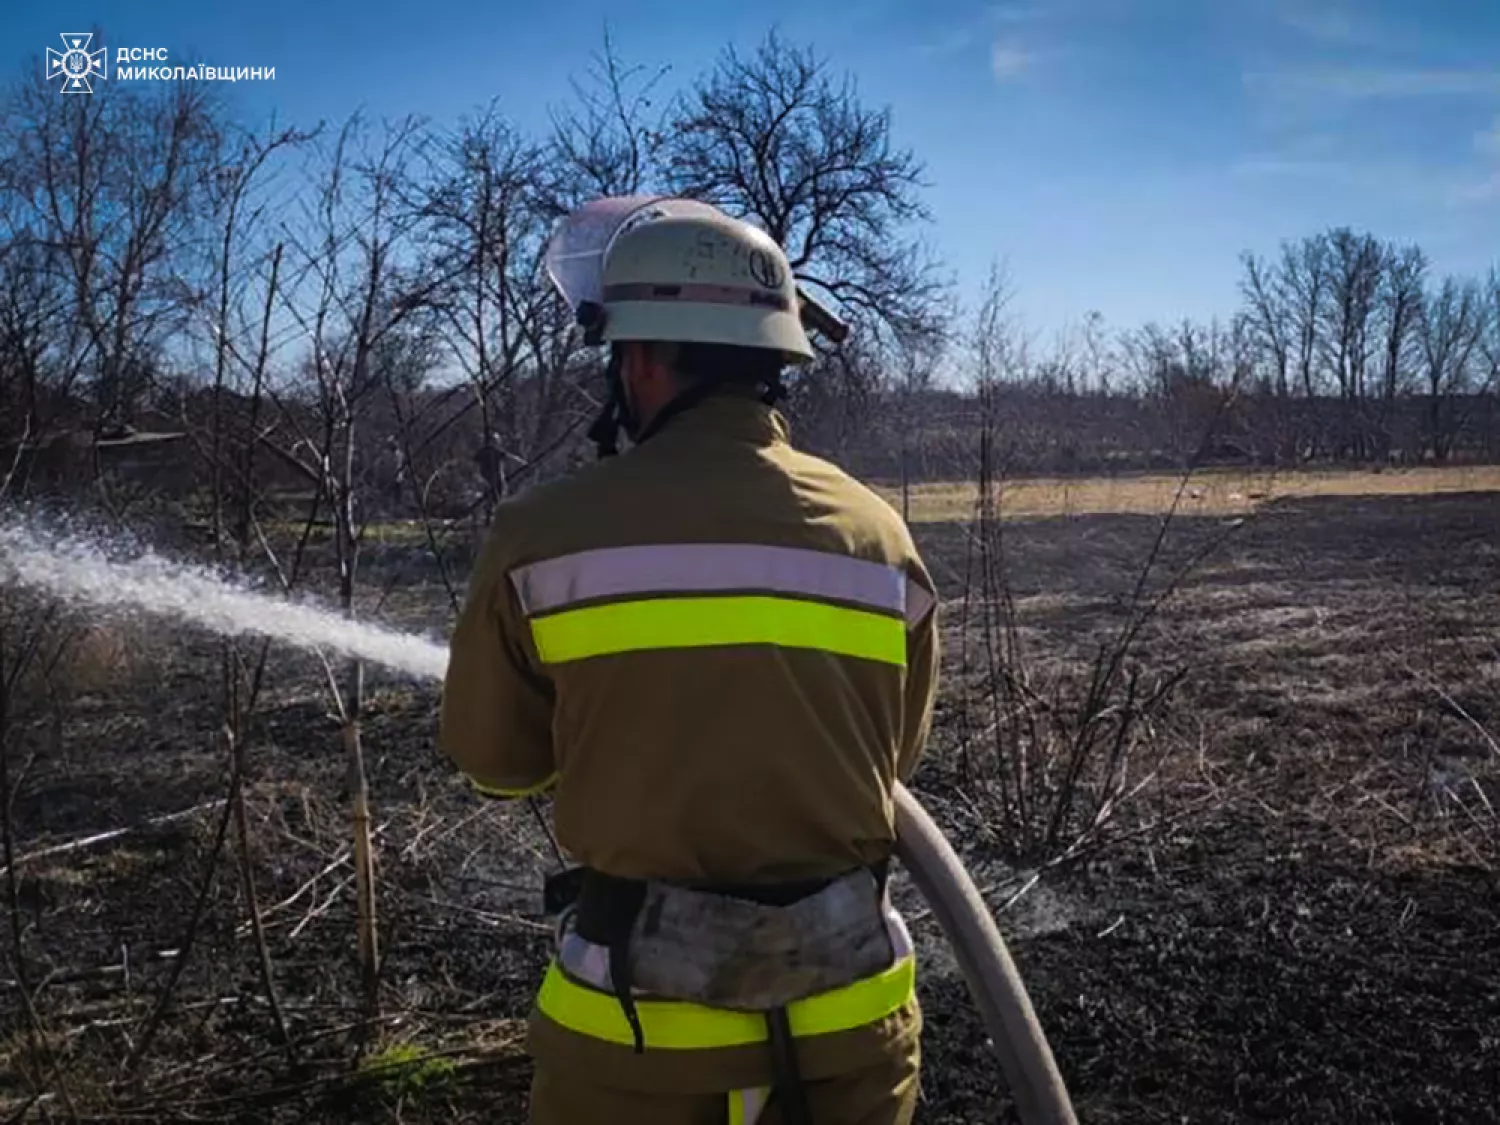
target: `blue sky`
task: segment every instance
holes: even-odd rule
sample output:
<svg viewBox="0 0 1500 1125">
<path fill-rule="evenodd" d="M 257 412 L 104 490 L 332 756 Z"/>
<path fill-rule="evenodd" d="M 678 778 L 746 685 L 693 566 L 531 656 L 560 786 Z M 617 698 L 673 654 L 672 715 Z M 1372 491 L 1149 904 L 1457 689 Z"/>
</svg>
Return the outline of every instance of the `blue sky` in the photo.
<svg viewBox="0 0 1500 1125">
<path fill-rule="evenodd" d="M 181 0 L 24 0 L 0 10 L 0 64 L 16 73 L 66 31 L 100 27 L 113 67 L 115 46 L 166 46 L 173 62 L 276 67 L 275 83 L 239 84 L 234 93 L 249 117 L 303 123 L 341 120 L 356 108 L 391 117 L 412 111 L 448 121 L 495 96 L 520 125 L 540 129 L 599 46 L 606 19 L 626 61 L 671 67 L 667 85 L 702 73 L 726 43 L 752 49 L 772 24 L 855 76 L 864 100 L 892 107 L 896 139 L 924 160 L 936 223 L 929 236 L 972 298 L 993 259 L 1004 259 L 1018 291 L 1014 308 L 1042 342 L 1092 309 L 1116 327 L 1227 314 L 1236 305 L 1240 250 L 1274 251 L 1279 240 L 1344 223 L 1426 246 L 1438 272 L 1483 273 L 1500 256 L 1500 5 L 1493 0 L 1204 0 L 871 0 L 865 3 L 762 0 L 755 4 L 646 0 L 633 7 L 586 0 L 558 4 L 278 0 L 223 5 Z"/>
</svg>

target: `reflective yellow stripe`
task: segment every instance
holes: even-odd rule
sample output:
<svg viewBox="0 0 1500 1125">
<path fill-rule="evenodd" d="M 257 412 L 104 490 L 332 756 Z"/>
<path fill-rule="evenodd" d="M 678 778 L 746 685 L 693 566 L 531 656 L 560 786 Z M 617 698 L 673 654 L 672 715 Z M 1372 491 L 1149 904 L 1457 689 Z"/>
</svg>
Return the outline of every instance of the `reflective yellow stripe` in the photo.
<svg viewBox="0 0 1500 1125">
<path fill-rule="evenodd" d="M 758 644 L 814 649 L 904 666 L 906 661 L 905 625 L 901 618 L 820 603 L 768 596 L 665 598 L 615 603 L 567 611 L 531 620 L 533 635 L 542 662 L 552 664 L 636 650 Z"/>
<path fill-rule="evenodd" d="M 893 1014 L 909 1001 L 915 990 L 915 959 L 907 956 L 879 975 L 788 1005 L 788 1014 L 794 1037 L 813 1036 L 855 1028 Z M 647 1049 L 681 1050 L 737 1046 L 762 1042 L 767 1038 L 764 1017 L 756 1013 L 721 1010 L 684 1002 L 637 1000 L 636 1005 Z M 554 962 L 546 972 L 537 1000 L 539 1010 L 556 1023 L 575 1032 L 612 1043 L 632 1046 L 635 1039 L 615 996 L 572 982 Z"/>
<path fill-rule="evenodd" d="M 553 787 L 561 776 L 556 771 L 541 782 L 527 787 L 515 788 L 506 788 L 485 784 L 470 776 L 469 781 L 479 793 L 492 797 L 510 799 L 523 798 L 540 794 Z"/>
</svg>

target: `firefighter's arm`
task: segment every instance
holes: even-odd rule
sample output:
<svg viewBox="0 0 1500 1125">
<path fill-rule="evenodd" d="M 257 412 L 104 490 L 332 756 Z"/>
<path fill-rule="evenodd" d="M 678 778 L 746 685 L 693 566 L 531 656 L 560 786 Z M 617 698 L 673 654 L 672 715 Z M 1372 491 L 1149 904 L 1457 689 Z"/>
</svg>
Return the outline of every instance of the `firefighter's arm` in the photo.
<svg viewBox="0 0 1500 1125">
<path fill-rule="evenodd" d="M 549 789 L 558 779 L 551 737 L 554 690 L 537 660 L 528 625 L 506 574 L 505 545 L 506 534 L 498 520 L 481 553 L 452 639 L 442 701 L 439 738 L 440 749 L 483 795 L 504 798 L 529 796 Z"/>
<path fill-rule="evenodd" d="M 902 737 L 897 766 L 897 778 L 905 784 L 916 771 L 930 734 L 937 690 L 940 655 L 937 595 L 931 577 L 919 563 L 913 567 L 908 589 L 907 673 L 902 713 Z"/>
</svg>

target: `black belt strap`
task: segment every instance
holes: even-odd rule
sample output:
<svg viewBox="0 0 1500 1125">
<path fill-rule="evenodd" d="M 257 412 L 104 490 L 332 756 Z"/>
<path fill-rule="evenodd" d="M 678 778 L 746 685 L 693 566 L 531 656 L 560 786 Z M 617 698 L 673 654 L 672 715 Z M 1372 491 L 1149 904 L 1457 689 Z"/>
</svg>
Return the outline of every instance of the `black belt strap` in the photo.
<svg viewBox="0 0 1500 1125">
<path fill-rule="evenodd" d="M 644 1052 L 644 1036 L 632 990 L 633 977 L 630 961 L 630 942 L 635 920 L 644 903 L 647 886 L 646 881 L 618 877 L 586 869 L 577 903 L 576 931 L 581 938 L 607 948 L 611 980 L 614 994 L 632 1031 L 635 1054 Z"/>
<path fill-rule="evenodd" d="M 629 934 L 608 946 L 608 958 L 614 993 L 633 1035 L 633 1049 L 636 1054 L 644 1053 L 644 1036 L 632 990 L 632 976 L 629 960 Z"/>
<path fill-rule="evenodd" d="M 812 1118 L 797 1058 L 797 1049 L 786 1007 L 777 1007 L 766 1012 L 765 1016 L 772 1059 L 774 1082 L 772 1097 L 780 1107 L 784 1125 L 812 1125 Z"/>
</svg>

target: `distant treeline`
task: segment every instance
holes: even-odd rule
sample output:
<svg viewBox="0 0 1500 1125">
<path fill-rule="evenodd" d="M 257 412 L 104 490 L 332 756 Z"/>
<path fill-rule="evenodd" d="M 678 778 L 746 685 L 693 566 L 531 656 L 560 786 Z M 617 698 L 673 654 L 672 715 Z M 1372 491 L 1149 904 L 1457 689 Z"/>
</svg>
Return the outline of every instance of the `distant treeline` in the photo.
<svg viewBox="0 0 1500 1125">
<path fill-rule="evenodd" d="M 6 92 L 0 110 L 0 478 L 44 488 L 157 464 L 156 480 L 191 487 L 207 498 L 217 534 L 248 536 L 265 497 L 288 490 L 341 513 L 490 511 L 507 493 L 592 457 L 583 435 L 600 399 L 600 357 L 585 348 L 541 266 L 546 241 L 560 216 L 596 196 L 655 191 L 707 199 L 765 228 L 784 245 L 800 280 L 832 301 L 854 327 L 850 339 L 795 375 L 787 405 L 801 443 L 873 478 L 936 479 L 967 473 L 982 438 L 1006 472 L 1101 472 L 1223 461 L 1280 465 L 1497 459 L 1500 279 L 1433 278 L 1422 250 L 1341 228 L 1284 244 L 1273 258 L 1244 255 L 1241 308 L 1225 321 L 1115 330 L 1099 314 L 1042 348 L 1009 315 L 1007 282 L 994 273 L 975 308 L 965 308 L 918 237 L 926 216 L 920 161 L 891 144 L 887 112 L 869 108 L 815 53 L 771 35 L 748 57 L 731 51 L 669 98 L 653 93 L 660 74 L 624 65 L 608 43 L 544 136 L 527 136 L 494 104 L 451 126 L 415 118 L 376 124 L 356 116 L 335 129 L 249 127 L 202 85 L 186 81 L 59 98 L 37 67 Z M 133 429 L 181 435 L 158 445 L 119 442 Z"/>
</svg>

